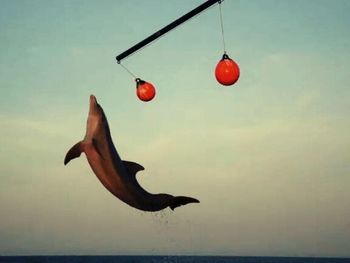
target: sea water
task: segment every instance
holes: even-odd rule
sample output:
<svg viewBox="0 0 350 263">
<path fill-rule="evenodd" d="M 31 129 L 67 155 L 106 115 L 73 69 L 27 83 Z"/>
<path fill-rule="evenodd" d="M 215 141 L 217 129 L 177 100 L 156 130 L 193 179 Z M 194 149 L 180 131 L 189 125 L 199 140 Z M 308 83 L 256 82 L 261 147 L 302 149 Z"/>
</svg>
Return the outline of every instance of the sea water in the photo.
<svg viewBox="0 0 350 263">
<path fill-rule="evenodd" d="M 350 263 L 350 258 L 324 258 L 280 257 L 236 257 L 224 256 L 226 257 L 218 256 L 4 256 L 0 257 L 0 263 L 15 263 L 39 263 L 43 262 L 47 263 L 51 262 L 64 263 L 137 263 Z"/>
</svg>

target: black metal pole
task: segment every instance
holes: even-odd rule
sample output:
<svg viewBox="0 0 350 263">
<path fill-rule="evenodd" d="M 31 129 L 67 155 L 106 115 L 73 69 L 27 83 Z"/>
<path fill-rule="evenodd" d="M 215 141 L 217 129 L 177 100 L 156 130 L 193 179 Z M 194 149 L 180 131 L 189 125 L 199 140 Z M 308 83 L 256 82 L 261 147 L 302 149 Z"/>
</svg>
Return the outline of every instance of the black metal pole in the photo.
<svg viewBox="0 0 350 263">
<path fill-rule="evenodd" d="M 161 29 L 155 33 L 146 38 L 140 42 L 136 44 L 116 57 L 117 62 L 120 63 L 122 59 L 123 59 L 130 55 L 151 42 L 168 32 L 181 24 L 185 22 L 189 19 L 203 11 L 213 5 L 217 3 L 220 3 L 224 0 L 208 0 L 202 4 L 171 23 Z"/>
</svg>

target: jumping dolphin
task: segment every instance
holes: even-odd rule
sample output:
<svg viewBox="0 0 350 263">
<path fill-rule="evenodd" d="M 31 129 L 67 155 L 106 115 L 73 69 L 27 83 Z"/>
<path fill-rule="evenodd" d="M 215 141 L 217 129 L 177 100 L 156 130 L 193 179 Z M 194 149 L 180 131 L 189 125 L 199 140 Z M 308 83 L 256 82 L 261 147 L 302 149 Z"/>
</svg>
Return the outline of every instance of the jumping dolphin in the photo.
<svg viewBox="0 0 350 263">
<path fill-rule="evenodd" d="M 124 202 L 135 208 L 146 211 L 157 211 L 169 207 L 173 210 L 177 207 L 191 203 L 199 203 L 198 199 L 184 196 L 174 196 L 167 194 L 152 194 L 148 192 L 140 186 L 136 178 L 136 173 L 141 170 L 144 170 L 144 167 L 137 163 L 128 161 L 122 161 L 112 141 L 108 123 L 102 107 L 98 104 L 95 96 L 91 95 L 90 100 L 89 114 L 88 114 L 86 134 L 84 139 L 73 146 L 66 155 L 64 162 L 65 166 L 71 160 L 78 157 L 84 152 L 93 171 L 98 178 L 107 190 Z"/>
</svg>

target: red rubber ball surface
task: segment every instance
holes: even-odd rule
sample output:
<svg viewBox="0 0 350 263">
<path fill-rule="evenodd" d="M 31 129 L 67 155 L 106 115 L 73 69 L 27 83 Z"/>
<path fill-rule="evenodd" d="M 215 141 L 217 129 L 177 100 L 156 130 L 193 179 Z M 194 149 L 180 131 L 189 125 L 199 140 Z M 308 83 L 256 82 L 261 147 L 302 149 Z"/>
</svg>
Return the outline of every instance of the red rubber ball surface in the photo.
<svg viewBox="0 0 350 263">
<path fill-rule="evenodd" d="M 151 83 L 147 82 L 143 82 L 138 85 L 136 90 L 138 98 L 143 101 L 148 102 L 146 101 L 151 101 L 155 96 L 156 92 L 155 88 Z"/>
<path fill-rule="evenodd" d="M 238 79 L 240 75 L 240 70 L 238 66 L 232 59 L 228 58 L 220 60 L 216 67 L 215 72 L 215 76 L 218 82 L 223 85 L 228 86 L 233 85 Z"/>
</svg>

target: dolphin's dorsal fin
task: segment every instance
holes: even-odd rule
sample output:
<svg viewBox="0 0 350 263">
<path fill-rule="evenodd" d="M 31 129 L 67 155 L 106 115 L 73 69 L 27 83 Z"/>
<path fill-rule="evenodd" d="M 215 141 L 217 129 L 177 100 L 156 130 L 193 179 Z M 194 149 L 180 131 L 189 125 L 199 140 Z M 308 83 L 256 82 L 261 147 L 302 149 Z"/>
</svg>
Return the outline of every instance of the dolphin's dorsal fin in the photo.
<svg viewBox="0 0 350 263">
<path fill-rule="evenodd" d="M 65 166 L 70 160 L 77 158 L 81 155 L 81 153 L 83 150 L 83 145 L 81 141 L 72 146 L 71 148 L 67 153 L 64 162 Z"/>
<path fill-rule="evenodd" d="M 143 166 L 139 164 L 134 162 L 128 161 L 122 160 L 124 161 L 122 161 L 125 166 L 131 175 L 135 176 L 138 171 L 144 170 L 144 167 Z"/>
</svg>

